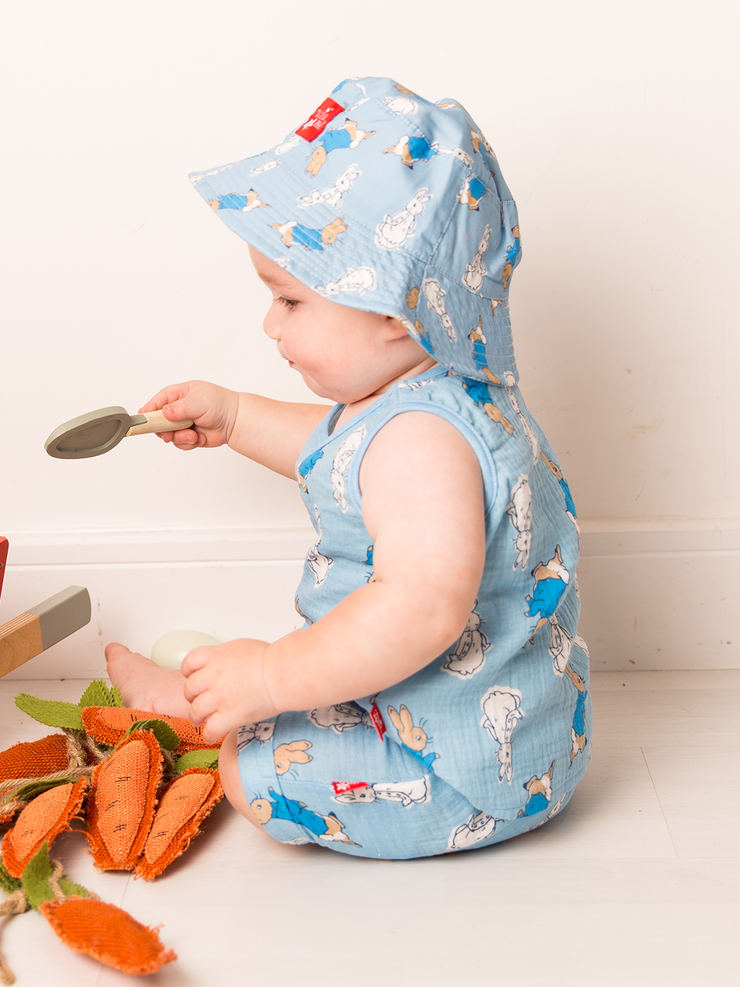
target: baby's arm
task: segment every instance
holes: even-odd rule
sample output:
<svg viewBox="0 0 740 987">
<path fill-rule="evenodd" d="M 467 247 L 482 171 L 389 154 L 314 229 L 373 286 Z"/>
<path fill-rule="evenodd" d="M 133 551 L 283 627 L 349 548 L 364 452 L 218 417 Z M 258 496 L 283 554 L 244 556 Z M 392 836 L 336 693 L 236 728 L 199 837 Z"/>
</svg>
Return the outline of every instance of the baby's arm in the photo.
<svg viewBox="0 0 740 987">
<path fill-rule="evenodd" d="M 237 452 L 285 476 L 295 478 L 295 464 L 306 441 L 316 426 L 329 410 L 329 406 L 275 401 L 255 394 L 239 393 L 204 381 L 190 381 L 163 389 L 141 408 L 141 413 L 162 409 L 165 417 L 172 421 L 190 418 L 194 423 L 194 428 L 160 434 L 162 438 L 183 450 L 227 444 Z"/>
<path fill-rule="evenodd" d="M 476 455 L 457 429 L 436 415 L 409 411 L 392 419 L 373 440 L 363 460 L 360 476 L 365 524 L 374 543 L 374 581 L 356 590 L 309 628 L 288 635 L 269 645 L 256 641 L 232 642 L 219 648 L 195 649 L 186 659 L 182 669 L 188 680 L 184 690 L 193 722 L 205 724 L 206 736 L 218 737 L 239 723 L 260 720 L 286 710 L 304 710 L 373 694 L 408 677 L 451 646 L 463 630 L 479 589 L 485 554 L 484 488 Z"/>
</svg>

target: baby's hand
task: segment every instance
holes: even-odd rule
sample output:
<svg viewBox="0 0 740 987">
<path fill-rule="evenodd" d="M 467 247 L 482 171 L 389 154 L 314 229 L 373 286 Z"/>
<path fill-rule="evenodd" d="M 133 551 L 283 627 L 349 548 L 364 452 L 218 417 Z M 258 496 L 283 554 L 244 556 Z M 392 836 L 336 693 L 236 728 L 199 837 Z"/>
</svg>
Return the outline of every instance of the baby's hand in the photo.
<svg viewBox="0 0 740 987">
<path fill-rule="evenodd" d="M 191 381 L 170 386 L 160 391 L 138 411 L 142 413 L 160 410 L 169 421 L 177 421 L 189 418 L 193 420 L 193 427 L 175 432 L 156 433 L 166 442 L 172 442 L 177 448 L 188 450 L 200 447 L 216 447 L 227 443 L 233 429 L 239 406 L 239 395 L 235 392 L 211 383 L 200 381 Z"/>
<path fill-rule="evenodd" d="M 198 647 L 189 652 L 183 662 L 181 670 L 186 679 L 183 695 L 190 705 L 189 718 L 195 726 L 203 725 L 203 735 L 207 742 L 213 743 L 237 726 L 267 719 L 278 714 L 266 689 L 263 676 L 262 659 L 268 643 L 252 639 L 239 639 L 219 645 Z"/>
</svg>

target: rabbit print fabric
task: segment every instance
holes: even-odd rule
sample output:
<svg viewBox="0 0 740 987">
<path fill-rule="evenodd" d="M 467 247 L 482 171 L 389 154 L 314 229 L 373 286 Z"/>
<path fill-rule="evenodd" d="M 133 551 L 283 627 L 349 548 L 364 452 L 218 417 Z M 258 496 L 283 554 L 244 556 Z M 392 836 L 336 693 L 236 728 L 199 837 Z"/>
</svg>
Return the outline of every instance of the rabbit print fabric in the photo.
<svg viewBox="0 0 740 987">
<path fill-rule="evenodd" d="M 419 672 L 380 694 L 240 728 L 239 759 L 243 784 L 254 813 L 276 839 L 289 842 L 313 842 L 365 857 L 408 858 L 482 846 L 510 838 L 547 821 L 567 803 L 590 760 L 591 712 L 587 647 L 577 631 L 579 600 L 576 570 L 579 547 L 578 523 L 572 497 L 552 449 L 526 407 L 513 377 L 503 385 L 492 385 L 436 367 L 420 376 L 397 383 L 366 411 L 333 431 L 341 406 L 334 408 L 312 434 L 296 467 L 299 488 L 317 534 L 307 555 L 295 605 L 308 626 L 373 577 L 373 546 L 363 522 L 358 476 L 361 459 L 377 431 L 396 414 L 417 410 L 440 415 L 460 430 L 478 456 L 486 495 L 486 563 L 478 597 L 459 641 Z M 382 739 L 372 721 L 379 714 L 386 729 Z"/>
</svg>

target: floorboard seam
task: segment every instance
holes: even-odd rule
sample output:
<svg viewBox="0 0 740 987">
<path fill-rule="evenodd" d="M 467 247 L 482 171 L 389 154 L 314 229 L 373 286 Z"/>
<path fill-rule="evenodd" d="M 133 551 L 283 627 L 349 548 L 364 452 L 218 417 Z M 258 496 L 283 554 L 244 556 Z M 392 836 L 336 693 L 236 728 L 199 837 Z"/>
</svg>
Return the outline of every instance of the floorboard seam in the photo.
<svg viewBox="0 0 740 987">
<path fill-rule="evenodd" d="M 651 770 L 643 747 L 640 747 L 640 750 L 657 800 L 660 808 L 664 823 L 673 847 L 676 858 L 680 860 L 680 857 L 664 810 L 662 804 L 657 788 L 653 779 Z"/>
</svg>

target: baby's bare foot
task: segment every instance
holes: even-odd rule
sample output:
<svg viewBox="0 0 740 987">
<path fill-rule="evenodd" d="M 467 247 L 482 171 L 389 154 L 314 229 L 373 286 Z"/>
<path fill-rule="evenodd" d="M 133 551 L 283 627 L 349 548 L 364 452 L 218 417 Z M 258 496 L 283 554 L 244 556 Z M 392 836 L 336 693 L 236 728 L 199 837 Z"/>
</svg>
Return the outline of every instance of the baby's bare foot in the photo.
<svg viewBox="0 0 740 987">
<path fill-rule="evenodd" d="M 164 669 L 138 653 L 133 653 L 123 645 L 111 642 L 105 649 L 109 677 L 112 683 L 120 689 L 125 705 L 131 708 L 146 710 L 156 713 L 187 718 L 189 713 L 189 705 L 183 694 L 185 679 L 179 670 Z"/>
</svg>

